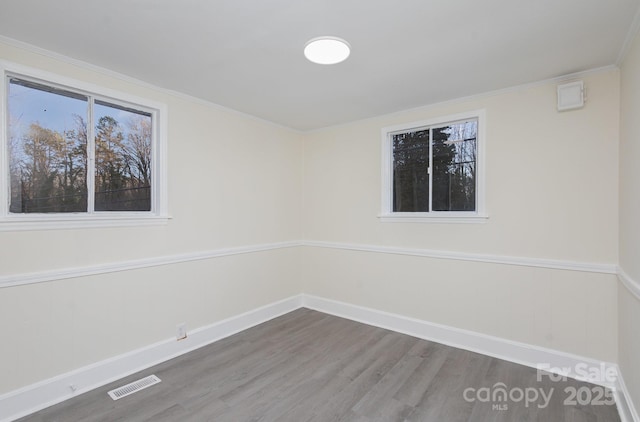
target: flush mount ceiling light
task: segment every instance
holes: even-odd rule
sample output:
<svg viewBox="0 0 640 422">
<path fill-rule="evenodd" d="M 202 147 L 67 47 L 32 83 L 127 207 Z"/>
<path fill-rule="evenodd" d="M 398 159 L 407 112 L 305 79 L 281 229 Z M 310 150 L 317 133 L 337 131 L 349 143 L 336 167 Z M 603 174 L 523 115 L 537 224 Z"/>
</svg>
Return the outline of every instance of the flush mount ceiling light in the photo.
<svg viewBox="0 0 640 422">
<path fill-rule="evenodd" d="M 307 59 L 314 63 L 327 65 L 340 63 L 349 57 L 350 53 L 350 45 L 344 40 L 338 37 L 326 36 L 311 39 L 306 44 L 304 50 L 304 54 Z"/>
</svg>

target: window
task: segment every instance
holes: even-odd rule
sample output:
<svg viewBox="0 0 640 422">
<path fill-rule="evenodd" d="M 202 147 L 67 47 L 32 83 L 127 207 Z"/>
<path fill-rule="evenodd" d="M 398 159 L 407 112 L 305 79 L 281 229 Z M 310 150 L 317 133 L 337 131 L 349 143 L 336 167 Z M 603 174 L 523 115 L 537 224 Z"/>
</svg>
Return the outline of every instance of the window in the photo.
<svg viewBox="0 0 640 422">
<path fill-rule="evenodd" d="M 482 153 L 483 149 L 483 140 L 481 135 L 484 123 L 484 112 L 478 112 L 463 114 L 427 122 L 421 122 L 383 129 L 383 208 L 381 217 L 383 221 L 468 222 L 483 221 L 486 217 L 484 213 Z"/>
<path fill-rule="evenodd" d="M 4 128 L 2 147 L 3 173 L 1 179 L 3 186 L 0 229 L 47 228 L 153 224 L 166 220 L 166 186 L 163 149 L 165 132 L 159 121 L 164 118 L 164 106 L 110 91 L 30 70 L 21 69 L 15 70 L 5 65 L 2 97 Z"/>
</svg>

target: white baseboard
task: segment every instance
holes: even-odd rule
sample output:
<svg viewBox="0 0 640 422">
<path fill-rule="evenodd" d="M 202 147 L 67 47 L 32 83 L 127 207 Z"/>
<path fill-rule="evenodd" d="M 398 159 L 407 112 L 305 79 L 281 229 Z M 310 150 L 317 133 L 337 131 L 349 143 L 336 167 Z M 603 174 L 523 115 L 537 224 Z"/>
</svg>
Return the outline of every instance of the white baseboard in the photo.
<svg viewBox="0 0 640 422">
<path fill-rule="evenodd" d="M 126 353 L 25 387 L 0 396 L 0 422 L 8 422 L 50 406 L 91 390 L 209 344 L 299 308 L 302 306 L 302 297 L 298 295 L 256 309 L 189 332 L 189 336 L 183 340 L 168 339 L 131 352 Z M 76 392 L 70 390 L 71 384 L 76 387 Z"/>
<path fill-rule="evenodd" d="M 174 339 L 167 340 L 69 372 L 0 396 L 0 422 L 8 422 L 50 406 L 168 360 L 299 308 L 304 307 L 371 325 L 494 357 L 535 368 L 542 363 L 548 364 L 552 367 L 571 369 L 566 375 L 573 378 L 603 385 L 613 390 L 622 422 L 640 422 L 617 365 L 580 356 L 443 325 L 311 295 L 300 294 L 190 332 L 188 338 L 179 342 Z M 582 376 L 574 370 L 580 364 L 588 367 L 615 371 L 618 376 L 617 382 L 597 382 Z M 78 388 L 74 393 L 69 389 L 70 384 Z"/>
<path fill-rule="evenodd" d="M 615 392 L 616 403 L 619 411 L 620 417 L 622 422 L 640 422 L 640 418 L 628 391 L 621 372 L 618 372 L 618 388 Z"/>
<path fill-rule="evenodd" d="M 490 356 L 538 369 L 539 364 L 547 364 L 553 368 L 566 368 L 568 372 L 562 371 L 568 377 L 601 385 L 613 389 L 622 422 L 640 422 L 625 387 L 617 364 L 597 360 L 576 355 L 461 329 L 429 322 L 347 303 L 310 295 L 303 294 L 302 303 L 304 307 L 397 332 Z M 613 371 L 617 376 L 616 381 L 594 380 L 584 376 L 583 368 L 593 369 L 599 373 L 603 371 Z"/>
</svg>

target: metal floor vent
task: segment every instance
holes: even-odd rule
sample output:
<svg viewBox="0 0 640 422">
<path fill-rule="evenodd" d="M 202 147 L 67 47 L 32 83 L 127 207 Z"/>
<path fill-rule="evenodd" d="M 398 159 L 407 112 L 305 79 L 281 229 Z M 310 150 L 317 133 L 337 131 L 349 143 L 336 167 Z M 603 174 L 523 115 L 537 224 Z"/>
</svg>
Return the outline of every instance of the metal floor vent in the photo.
<svg viewBox="0 0 640 422">
<path fill-rule="evenodd" d="M 115 389 L 108 392 L 109 395 L 113 400 L 117 400 L 124 397 L 156 384 L 162 382 L 156 375 L 151 375 L 146 377 L 123 386 Z"/>
</svg>

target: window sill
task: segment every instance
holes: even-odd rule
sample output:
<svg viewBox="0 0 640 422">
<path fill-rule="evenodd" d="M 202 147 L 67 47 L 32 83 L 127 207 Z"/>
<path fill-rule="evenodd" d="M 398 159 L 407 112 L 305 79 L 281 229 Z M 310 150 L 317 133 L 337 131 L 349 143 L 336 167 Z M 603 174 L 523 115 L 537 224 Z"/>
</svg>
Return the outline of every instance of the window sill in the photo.
<svg viewBox="0 0 640 422">
<path fill-rule="evenodd" d="M 446 213 L 394 213 L 390 214 L 383 214 L 378 216 L 381 222 L 390 223 L 428 223 L 461 224 L 485 224 L 489 217 L 487 215 L 472 213 L 456 213 L 452 215 L 442 215 Z"/>
<path fill-rule="evenodd" d="M 70 229 L 105 228 L 130 227 L 157 226 L 166 225 L 172 217 L 144 214 L 146 215 L 137 215 L 134 213 L 128 213 L 123 215 L 112 216 L 90 215 L 80 215 L 82 214 L 60 216 L 42 215 L 16 216 L 10 216 L 0 219 L 0 232 L 13 231 L 61 230 Z"/>
</svg>

